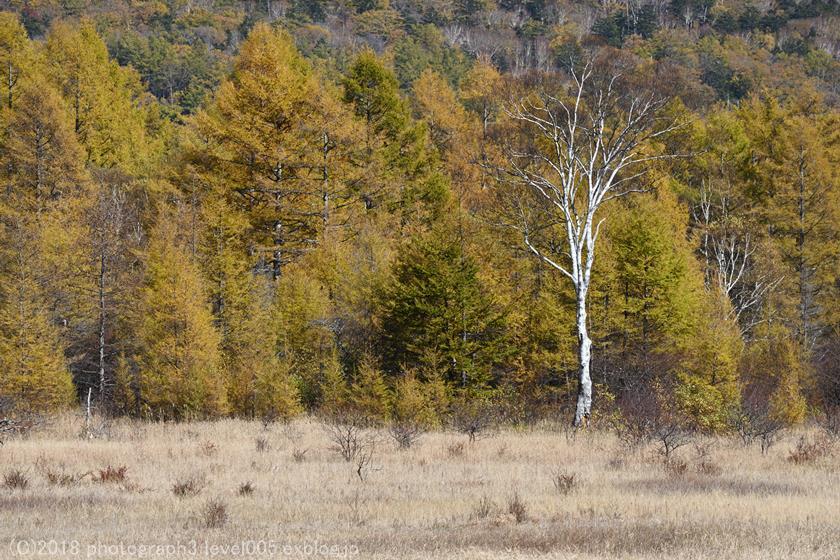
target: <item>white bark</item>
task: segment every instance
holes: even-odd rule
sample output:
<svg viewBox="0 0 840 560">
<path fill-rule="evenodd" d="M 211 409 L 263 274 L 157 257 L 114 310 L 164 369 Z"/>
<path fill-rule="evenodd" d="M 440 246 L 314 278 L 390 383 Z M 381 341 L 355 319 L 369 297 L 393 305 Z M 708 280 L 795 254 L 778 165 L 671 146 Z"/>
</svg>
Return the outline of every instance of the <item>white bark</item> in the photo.
<svg viewBox="0 0 840 560">
<path fill-rule="evenodd" d="M 587 422 L 591 414 L 592 394 L 592 384 L 590 372 L 591 350 L 591 340 L 588 333 L 586 306 L 586 298 L 584 293 L 583 297 L 577 297 L 577 318 L 579 369 L 579 387 L 575 414 L 573 422 L 574 427 L 580 426 Z"/>
<path fill-rule="evenodd" d="M 691 210 L 695 224 L 701 231 L 700 252 L 705 261 L 705 281 L 707 290 L 715 287 L 732 303 L 728 318 L 736 321 L 743 336 L 747 336 L 763 320 L 757 312 L 762 306 L 768 294 L 782 281 L 782 277 L 773 277 L 756 269 L 753 256 L 757 250 L 749 232 L 731 218 L 730 199 L 726 188 L 715 188 L 713 182 L 704 180 L 701 184 L 699 203 Z"/>
<path fill-rule="evenodd" d="M 520 217 L 514 226 L 522 233 L 525 245 L 537 257 L 571 280 L 576 296 L 576 326 L 578 338 L 579 382 L 577 405 L 573 423 L 577 428 L 587 422 L 591 413 L 592 385 L 590 370 L 592 342 L 588 332 L 587 315 L 587 297 L 601 222 L 596 216 L 603 204 L 615 198 L 643 190 L 634 184 L 645 172 L 644 163 L 667 156 L 646 155 L 641 148 L 651 140 L 677 128 L 674 121 L 660 126 L 656 115 L 665 102 L 660 99 L 619 96 L 615 89 L 617 75 L 600 88 L 589 88 L 593 69 L 590 63 L 580 74 L 572 72 L 573 88 L 568 99 L 546 94 L 537 99 L 533 97 L 525 98 L 508 110 L 508 115 L 535 133 L 537 142 L 549 148 L 525 151 L 509 150 L 509 168 L 504 171 L 514 184 L 524 187 L 525 194 L 537 200 L 535 207 L 523 208 L 521 197 L 516 199 Z M 563 226 L 565 237 L 562 248 L 539 236 L 546 224 Z"/>
</svg>

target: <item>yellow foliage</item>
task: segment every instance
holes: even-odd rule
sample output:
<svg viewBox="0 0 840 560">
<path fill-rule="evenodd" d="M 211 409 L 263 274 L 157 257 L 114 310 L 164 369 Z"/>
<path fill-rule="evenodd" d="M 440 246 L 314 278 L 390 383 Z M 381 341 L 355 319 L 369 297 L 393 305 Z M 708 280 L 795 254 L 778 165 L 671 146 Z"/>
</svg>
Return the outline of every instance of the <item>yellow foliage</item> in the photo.
<svg viewBox="0 0 840 560">
<path fill-rule="evenodd" d="M 152 143 L 145 130 L 145 115 L 140 106 L 142 88 L 138 74 L 133 69 L 121 67 L 116 61 L 110 59 L 105 43 L 99 36 L 92 21 L 83 20 L 79 25 L 66 22 L 55 23 L 51 28 L 44 49 L 49 65 L 48 74 L 61 91 L 72 115 L 75 133 L 86 150 L 88 161 L 105 168 L 119 167 L 126 171 L 140 173 L 145 172 L 151 156 L 148 149 Z"/>
<path fill-rule="evenodd" d="M 350 393 L 347 381 L 337 355 L 337 353 L 334 348 L 324 363 L 320 388 L 320 410 L 329 414 L 337 414 L 346 408 L 349 402 Z"/>
<path fill-rule="evenodd" d="M 391 395 L 381 370 L 371 357 L 365 356 L 358 367 L 354 381 L 351 388 L 351 399 L 354 408 L 369 419 L 382 421 L 390 419 Z"/>
<path fill-rule="evenodd" d="M 8 404 L 12 410 L 31 412 L 45 412 L 68 406 L 74 401 L 73 383 L 64 357 L 64 347 L 59 330 L 52 321 L 41 288 L 36 281 L 36 258 L 33 250 L 36 246 L 32 230 L 12 210 L 6 210 L 0 234 L 3 250 L 0 265 L 0 397 L 11 400 Z"/>
<path fill-rule="evenodd" d="M 211 417 L 226 413 L 228 409 L 219 348 L 221 339 L 213 326 L 212 315 L 206 300 L 206 291 L 195 264 L 187 251 L 176 243 L 172 226 L 162 222 L 154 233 L 150 244 L 145 283 L 139 308 L 139 317 L 135 327 L 140 348 L 137 357 L 141 398 L 147 413 L 155 417 L 174 418 Z"/>
<path fill-rule="evenodd" d="M 410 371 L 400 377 L 394 384 L 393 411 L 393 419 L 398 422 L 408 423 L 430 428 L 440 425 L 440 417 L 438 408 L 436 387 L 431 386 L 420 381 L 414 372 Z"/>
</svg>

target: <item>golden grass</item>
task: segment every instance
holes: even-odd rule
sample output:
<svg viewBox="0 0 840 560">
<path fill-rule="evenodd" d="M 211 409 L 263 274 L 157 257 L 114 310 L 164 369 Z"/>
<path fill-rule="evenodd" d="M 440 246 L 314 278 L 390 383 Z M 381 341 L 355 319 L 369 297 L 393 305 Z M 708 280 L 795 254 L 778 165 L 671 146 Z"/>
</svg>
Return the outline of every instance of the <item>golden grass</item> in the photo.
<svg viewBox="0 0 840 560">
<path fill-rule="evenodd" d="M 801 465 L 787 459 L 802 434 L 790 433 L 766 455 L 731 439 L 705 440 L 706 452 L 689 445 L 676 453 L 687 466 L 682 473 L 663 467 L 653 450 L 624 451 L 610 433 L 588 432 L 571 439 L 550 426 L 505 431 L 470 444 L 461 433 L 428 433 L 413 448 L 400 450 L 383 430 L 363 477 L 335 451 L 323 426 L 310 418 L 265 428 L 259 422 L 228 420 L 211 423 L 151 424 L 120 420 L 111 425 L 109 438 L 82 439 L 79 417 L 57 418 L 29 437 L 8 440 L 0 450 L 0 475 L 20 471 L 29 479 L 24 488 L 0 486 L 0 558 L 195 558 L 307 558 L 330 557 L 443 559 L 491 558 L 750 559 L 840 559 L 840 467 L 835 453 Z M 242 542 L 266 553 L 248 556 L 228 547 Z M 130 548 L 139 545 L 182 545 L 182 549 L 150 548 Z M 126 466 L 124 479 L 113 473 Z"/>
</svg>

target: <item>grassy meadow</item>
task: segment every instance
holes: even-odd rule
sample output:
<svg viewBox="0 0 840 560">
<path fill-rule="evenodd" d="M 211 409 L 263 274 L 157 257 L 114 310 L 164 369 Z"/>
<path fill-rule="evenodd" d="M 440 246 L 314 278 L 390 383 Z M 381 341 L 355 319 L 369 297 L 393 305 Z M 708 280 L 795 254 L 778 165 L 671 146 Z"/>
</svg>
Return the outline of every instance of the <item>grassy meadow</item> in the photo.
<svg viewBox="0 0 840 560">
<path fill-rule="evenodd" d="M 698 439 L 678 449 L 666 463 L 653 442 L 640 449 L 627 448 L 610 433 L 591 430 L 572 436 L 562 428 L 548 424 L 526 429 L 502 429 L 472 441 L 457 432 L 428 433 L 405 450 L 385 431 L 357 432 L 347 461 L 336 446 L 336 431 L 314 419 L 300 419 L 287 424 L 227 420 L 209 423 L 162 424 L 120 420 L 86 437 L 81 416 L 55 418 L 24 436 L 8 437 L 0 451 L 0 546 L 0 558 L 349 558 L 474 559 L 483 558 L 756 559 L 840 559 L 840 462 L 830 440 L 816 428 L 787 433 L 765 454 L 735 438 Z"/>
</svg>

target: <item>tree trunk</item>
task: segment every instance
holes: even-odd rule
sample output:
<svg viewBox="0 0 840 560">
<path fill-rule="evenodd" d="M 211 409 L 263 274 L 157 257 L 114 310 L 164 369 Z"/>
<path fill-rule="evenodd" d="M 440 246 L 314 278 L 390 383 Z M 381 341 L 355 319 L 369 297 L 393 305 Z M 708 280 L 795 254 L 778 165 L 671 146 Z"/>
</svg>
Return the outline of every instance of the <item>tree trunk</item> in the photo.
<svg viewBox="0 0 840 560">
<path fill-rule="evenodd" d="M 272 266 L 272 279 L 277 281 L 280 277 L 282 272 L 282 264 L 283 252 L 282 248 L 284 241 L 283 222 L 278 220 L 275 225 L 274 232 L 274 243 L 275 245 L 273 253 Z"/>
<path fill-rule="evenodd" d="M 107 322 L 106 309 L 105 278 L 106 274 L 106 258 L 103 250 L 100 256 L 99 289 L 99 391 L 99 398 L 103 405 L 106 398 L 107 385 L 106 372 L 106 320 Z"/>
<path fill-rule="evenodd" d="M 588 335 L 586 301 L 586 291 L 582 290 L 577 293 L 577 321 L 579 368 L 579 382 L 577 404 L 573 423 L 574 427 L 580 427 L 589 421 L 592 399 L 592 385 L 590 373 L 591 349 L 591 340 Z"/>
<path fill-rule="evenodd" d="M 804 159 L 800 153 L 798 176 L 798 197 L 797 201 L 798 213 L 797 249 L 797 262 L 799 286 L 800 341 L 804 350 L 809 349 L 809 297 L 808 284 L 809 280 L 807 268 L 808 264 L 806 260 L 805 249 L 807 229 L 806 220 L 806 198 L 804 174 Z"/>
<path fill-rule="evenodd" d="M 330 148 L 330 143 L 328 134 L 325 130 L 323 134 L 323 144 L 322 149 L 323 159 L 322 176 L 323 192 L 322 196 L 323 202 L 322 218 L 323 226 L 323 238 L 325 244 L 327 240 L 329 219 L 330 215 L 330 206 L 329 179 L 328 156 Z"/>
<path fill-rule="evenodd" d="M 7 101 L 9 109 L 12 109 L 13 103 L 13 96 L 12 94 L 15 83 L 13 68 L 12 62 L 10 58 L 8 65 L 8 97 Z"/>
</svg>

